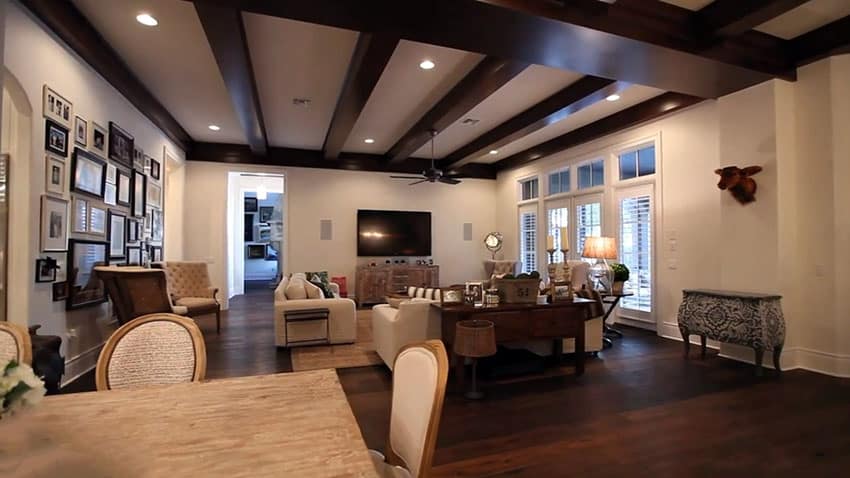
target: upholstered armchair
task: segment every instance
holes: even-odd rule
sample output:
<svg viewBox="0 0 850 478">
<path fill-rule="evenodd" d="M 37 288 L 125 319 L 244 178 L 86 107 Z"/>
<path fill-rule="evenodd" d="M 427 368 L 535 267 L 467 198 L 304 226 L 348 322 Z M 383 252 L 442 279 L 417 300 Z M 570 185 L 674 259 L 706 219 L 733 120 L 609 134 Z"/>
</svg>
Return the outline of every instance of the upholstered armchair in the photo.
<svg viewBox="0 0 850 478">
<path fill-rule="evenodd" d="M 388 304 L 381 304 L 373 307 L 372 318 L 372 326 L 373 340 L 377 353 L 392 371 L 398 352 L 406 345 L 431 339 L 441 339 L 441 317 L 439 309 L 431 306 L 432 300 L 421 298 L 415 298 L 407 300 L 401 300 L 396 309 Z"/>
<path fill-rule="evenodd" d="M 218 290 L 211 285 L 206 262 L 167 261 L 158 264 L 165 272 L 170 295 L 175 306 L 187 308 L 187 316 L 194 317 L 210 314 L 216 314 L 216 332 L 220 333 L 221 306 L 216 297 Z"/>
</svg>

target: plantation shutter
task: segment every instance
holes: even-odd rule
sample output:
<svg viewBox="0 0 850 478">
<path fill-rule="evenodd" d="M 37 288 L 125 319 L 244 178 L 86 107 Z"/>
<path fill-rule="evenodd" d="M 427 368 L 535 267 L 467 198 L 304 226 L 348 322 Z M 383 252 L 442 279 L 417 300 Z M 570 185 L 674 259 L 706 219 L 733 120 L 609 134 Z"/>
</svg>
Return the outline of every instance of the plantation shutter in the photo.
<svg viewBox="0 0 850 478">
<path fill-rule="evenodd" d="M 622 298 L 621 308 L 645 312 L 652 312 L 652 198 L 651 194 L 638 194 L 620 198 L 620 234 L 619 243 L 620 261 L 630 269 L 630 278 L 626 285 L 627 289 L 636 295 Z"/>
<path fill-rule="evenodd" d="M 537 270 L 537 214 L 536 205 L 532 206 L 519 208 L 520 244 L 520 265 L 521 272 L 529 273 L 533 271 Z"/>
</svg>

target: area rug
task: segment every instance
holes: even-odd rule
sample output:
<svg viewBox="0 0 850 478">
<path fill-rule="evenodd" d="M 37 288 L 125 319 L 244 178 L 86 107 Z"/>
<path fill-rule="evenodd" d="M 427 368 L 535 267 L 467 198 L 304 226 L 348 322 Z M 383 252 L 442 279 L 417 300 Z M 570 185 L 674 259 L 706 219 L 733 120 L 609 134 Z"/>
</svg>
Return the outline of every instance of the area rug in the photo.
<svg viewBox="0 0 850 478">
<path fill-rule="evenodd" d="M 375 365 L 383 363 L 375 350 L 372 338 L 371 323 L 371 310 L 357 310 L 357 339 L 355 343 L 338 345 L 297 347 L 292 349 L 291 353 L 292 367 L 294 371 L 302 371 L 332 368 L 349 368 Z"/>
</svg>

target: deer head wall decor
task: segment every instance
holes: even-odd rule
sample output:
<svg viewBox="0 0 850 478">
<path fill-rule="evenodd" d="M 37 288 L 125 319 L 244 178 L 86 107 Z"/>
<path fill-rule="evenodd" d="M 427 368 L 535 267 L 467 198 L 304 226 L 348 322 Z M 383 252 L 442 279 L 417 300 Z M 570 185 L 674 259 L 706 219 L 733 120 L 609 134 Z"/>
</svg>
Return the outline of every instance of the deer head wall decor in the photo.
<svg viewBox="0 0 850 478">
<path fill-rule="evenodd" d="M 750 176 L 754 175 L 763 170 L 760 166 L 754 166 L 746 167 L 742 169 L 736 166 L 732 166 L 714 170 L 721 177 L 717 187 L 722 190 L 728 190 L 739 203 L 745 205 L 751 202 L 755 201 L 755 194 L 757 190 L 757 184 Z"/>
</svg>

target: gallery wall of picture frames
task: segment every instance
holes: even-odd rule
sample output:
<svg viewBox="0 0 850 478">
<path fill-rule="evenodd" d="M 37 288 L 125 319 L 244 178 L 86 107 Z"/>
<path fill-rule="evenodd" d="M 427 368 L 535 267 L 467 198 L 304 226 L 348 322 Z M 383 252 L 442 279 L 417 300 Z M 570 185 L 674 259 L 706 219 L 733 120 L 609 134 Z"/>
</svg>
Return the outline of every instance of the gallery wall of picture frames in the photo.
<svg viewBox="0 0 850 478">
<path fill-rule="evenodd" d="M 46 83 L 43 87 L 44 147 L 44 190 L 41 198 L 39 255 L 35 263 L 35 283 L 51 283 L 53 301 L 65 301 L 67 310 L 98 305 L 106 301 L 105 289 L 93 270 L 99 265 L 142 265 L 146 260 L 162 260 L 163 220 L 162 210 L 163 206 L 162 162 L 145 153 L 130 132 L 116 122 L 103 118 L 89 118 L 84 111 L 75 111 L 73 101 Z"/>
</svg>

